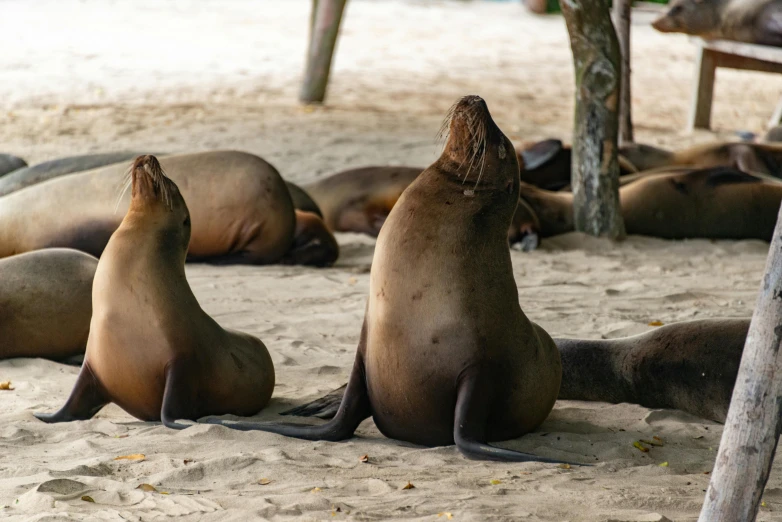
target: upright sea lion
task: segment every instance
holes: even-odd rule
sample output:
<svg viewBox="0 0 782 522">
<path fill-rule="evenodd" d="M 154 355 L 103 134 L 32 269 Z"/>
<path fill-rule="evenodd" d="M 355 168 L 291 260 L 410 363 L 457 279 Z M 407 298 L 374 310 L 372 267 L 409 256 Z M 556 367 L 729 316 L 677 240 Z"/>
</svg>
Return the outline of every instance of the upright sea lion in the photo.
<svg viewBox="0 0 782 522">
<path fill-rule="evenodd" d="M 782 15 L 782 0 L 675 0 L 669 4 L 669 11 L 652 23 L 653 28 L 665 33 L 683 33 L 709 39 L 724 39 L 771 46 L 782 46 L 782 24 L 779 19 Z"/>
<path fill-rule="evenodd" d="M 619 188 L 620 203 L 627 233 L 670 239 L 704 238 L 709 239 L 760 239 L 770 242 L 782 199 L 782 183 L 762 179 L 731 168 L 718 167 L 681 172 L 647 175 Z M 526 209 L 526 216 L 517 216 L 518 223 L 524 223 L 542 238 L 574 231 L 573 198 L 571 193 L 546 191 L 530 185 L 522 185 L 520 195 L 527 207 L 519 207 L 517 215 Z"/>
<path fill-rule="evenodd" d="M 4 177 L 8 174 L 17 170 L 26 167 L 27 163 L 21 158 L 8 154 L 0 154 L 0 177 Z M 2 178 L 0 178 L 0 182 L 2 182 Z"/>
<path fill-rule="evenodd" d="M 342 440 L 350 437 L 363 419 L 372 416 L 380 431 L 389 437 L 427 446 L 455 444 L 467 458 L 500 460 L 556 462 L 552 460 L 493 446 L 487 443 L 518 437 L 537 428 L 549 414 L 559 391 L 561 372 L 558 350 L 546 332 L 526 318 L 519 305 L 506 236 L 518 200 L 519 168 L 513 146 L 492 120 L 485 102 L 479 96 L 465 96 L 450 111 L 449 136 L 442 155 L 407 188 L 392 209 L 379 234 L 371 270 L 369 298 L 353 370 L 340 408 L 333 420 L 320 426 L 225 421 L 211 418 L 204 421 L 245 430 L 262 430 L 310 440 Z"/>
<path fill-rule="evenodd" d="M 0 179 L 0 196 L 6 195 L 26 187 L 54 178 L 73 173 L 85 171 L 117 163 L 125 162 L 139 156 L 142 152 L 125 152 L 119 152 L 79 155 L 56 159 L 31 166 L 19 167 L 8 175 Z"/>
<path fill-rule="evenodd" d="M 619 339 L 599 340 L 554 338 L 562 359 L 562 384 L 557 399 L 637 404 L 650 408 L 667 408 L 681 410 L 696 416 L 723 423 L 727 414 L 751 319 L 707 319 L 670 324 L 639 335 Z M 341 402 L 345 385 L 314 401 L 285 411 L 280 415 L 312 416 L 329 420 L 334 416 Z"/>
<path fill-rule="evenodd" d="M 98 260 L 90 255 L 72 249 L 47 249 L 0 259 L 0 359 L 15 357 L 38 357 L 60 360 L 83 353 L 86 345 L 92 309 L 91 300 L 92 283 Z"/>
<path fill-rule="evenodd" d="M 287 187 L 275 168 L 257 156 L 237 151 L 213 151 L 170 156 L 160 160 L 190 202 L 193 219 L 192 238 L 188 255 L 190 260 L 262 264 L 276 263 L 287 255 L 289 262 L 297 262 L 296 253 L 290 252 L 296 229 L 296 216 Z M 69 175 L 34 185 L 0 198 L 0 257 L 42 248 L 58 246 L 75 248 L 99 256 L 122 218 L 121 210 L 127 207 L 129 199 L 126 193 L 120 201 L 120 182 L 126 169 L 121 163 Z M 319 264 L 336 257 L 333 247 L 337 242 L 321 242 L 307 250 L 306 260 Z M 316 219 L 307 221 L 310 228 L 318 226 L 318 234 L 308 233 L 313 238 L 330 234 Z M 313 255 L 318 248 L 322 251 L 320 256 Z M 298 240 L 299 249 L 304 245 Z"/>
<path fill-rule="evenodd" d="M 224 330 L 201 309 L 188 284 L 185 274 L 185 260 L 190 239 L 190 213 L 177 185 L 165 175 L 155 156 L 138 157 L 132 167 L 132 198 L 127 212 L 119 227 L 112 235 L 98 264 L 92 292 L 93 311 L 85 359 L 71 395 L 61 410 L 53 414 L 35 414 L 45 422 L 61 422 L 89 419 L 109 402 L 114 402 L 130 414 L 142 420 L 161 420 L 167 427 L 182 428 L 174 419 L 192 419 L 211 414 L 251 415 L 262 409 L 271 397 L 275 380 L 273 364 L 267 349 L 259 339 L 242 333 Z"/>
</svg>

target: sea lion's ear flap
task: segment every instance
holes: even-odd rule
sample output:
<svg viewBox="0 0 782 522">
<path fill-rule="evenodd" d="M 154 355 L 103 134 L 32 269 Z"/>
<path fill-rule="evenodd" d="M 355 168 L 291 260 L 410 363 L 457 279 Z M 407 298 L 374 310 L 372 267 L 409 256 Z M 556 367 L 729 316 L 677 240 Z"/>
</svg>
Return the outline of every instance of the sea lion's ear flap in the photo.
<svg viewBox="0 0 782 522">
<path fill-rule="evenodd" d="M 518 152 L 524 161 L 524 170 L 533 170 L 541 167 L 552 160 L 562 151 L 563 147 L 561 140 L 555 139 L 549 139 L 534 144 Z"/>
</svg>

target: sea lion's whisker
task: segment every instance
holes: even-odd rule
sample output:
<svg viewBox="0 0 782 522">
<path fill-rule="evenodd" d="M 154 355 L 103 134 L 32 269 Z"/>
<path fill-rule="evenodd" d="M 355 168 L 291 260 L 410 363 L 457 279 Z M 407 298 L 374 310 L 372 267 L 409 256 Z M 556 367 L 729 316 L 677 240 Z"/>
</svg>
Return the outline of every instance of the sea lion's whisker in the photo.
<svg viewBox="0 0 782 522">
<path fill-rule="evenodd" d="M 118 188 L 119 190 L 119 194 L 115 204 L 114 214 L 116 214 L 118 210 L 121 201 L 124 195 L 127 191 L 131 184 L 132 180 L 132 175 L 133 165 L 132 163 L 123 176 L 120 184 Z"/>
</svg>

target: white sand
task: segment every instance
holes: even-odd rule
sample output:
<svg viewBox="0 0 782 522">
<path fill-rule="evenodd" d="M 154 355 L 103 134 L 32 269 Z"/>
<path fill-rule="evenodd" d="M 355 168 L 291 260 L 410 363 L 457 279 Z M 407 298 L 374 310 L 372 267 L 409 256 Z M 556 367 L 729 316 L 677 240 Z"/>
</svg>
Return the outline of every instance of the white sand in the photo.
<svg viewBox="0 0 782 522">
<path fill-rule="evenodd" d="M 309 112 L 296 106 L 308 17 L 308 1 L 211 0 L 164 2 L 0 1 L 0 134 L 4 150 L 37 161 L 70 154 L 132 147 L 171 152 L 231 146 L 264 155 L 290 179 L 305 181 L 351 166 L 374 163 L 429 164 L 438 154 L 434 138 L 446 108 L 461 94 L 484 95 L 501 127 L 516 141 L 571 135 L 573 67 L 562 18 L 531 16 L 516 3 L 409 2 L 350 1 L 326 107 Z M 355 438 L 343 443 L 306 442 L 262 433 L 241 433 L 214 426 L 198 426 L 179 432 L 134 419 L 112 404 L 90 421 L 52 426 L 36 421 L 31 412 L 59 408 L 72 387 L 78 369 L 46 361 L 20 359 L 0 362 L 0 381 L 11 380 L 16 390 L 0 392 L 0 507 L 2 520 L 153 520 L 181 514 L 183 520 L 448 520 L 520 520 L 573 521 L 696 520 L 722 428 L 675 411 L 654 411 L 631 405 L 560 402 L 539 431 L 506 445 L 545 456 L 595 462 L 595 468 L 563 470 L 550 465 L 480 463 L 464 460 L 453 447 L 426 449 L 384 438 L 370 420 L 362 423 Z M 512 253 L 522 309 L 554 336 L 615 337 L 649 330 L 649 321 L 671 322 L 702 317 L 749 317 L 768 250 L 763 242 L 669 242 L 633 237 L 620 246 L 573 234 L 546 241 L 537 253 Z M 359 235 L 342 234 L 342 256 L 335 268 L 187 266 L 188 278 L 203 307 L 223 325 L 260 336 L 271 351 L 277 370 L 278 389 L 261 419 L 343 384 L 350 368 L 363 314 L 374 241 Z M 692 74 L 693 49 L 684 37 L 659 35 L 646 26 L 651 15 L 638 13 L 634 30 L 634 107 L 639 141 L 674 146 L 731 135 L 737 128 L 761 132 L 782 90 L 782 77 L 720 70 L 713 118 L 717 133 L 683 134 Z M 774 468 L 759 521 L 782 520 L 782 475 Z M 643 455 L 631 443 L 656 435 L 666 444 Z M 144 462 L 114 461 L 115 456 L 144 453 Z M 144 482 L 169 495 L 135 489 Z"/>
</svg>

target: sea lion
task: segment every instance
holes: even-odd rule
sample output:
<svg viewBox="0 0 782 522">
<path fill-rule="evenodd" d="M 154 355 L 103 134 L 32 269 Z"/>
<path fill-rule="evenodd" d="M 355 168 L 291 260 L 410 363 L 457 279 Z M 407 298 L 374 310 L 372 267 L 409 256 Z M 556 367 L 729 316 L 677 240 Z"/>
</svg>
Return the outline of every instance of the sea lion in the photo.
<svg viewBox="0 0 782 522">
<path fill-rule="evenodd" d="M 623 151 L 624 155 L 643 172 L 648 170 L 675 167 L 705 168 L 714 167 L 732 167 L 751 174 L 758 174 L 782 178 L 782 144 L 775 143 L 727 142 L 719 142 L 699 145 L 674 152 L 650 146 L 636 146 Z"/>
<path fill-rule="evenodd" d="M 552 138 L 537 142 L 526 143 L 517 149 L 517 153 L 521 167 L 520 178 L 521 182 L 549 190 L 570 190 L 571 178 L 572 151 L 570 146 L 563 144 L 561 140 Z M 622 155 L 624 147 L 621 147 L 618 159 L 620 170 L 620 177 L 637 172 L 637 168 Z"/>
<path fill-rule="evenodd" d="M 175 183 L 166 176 L 155 156 L 147 155 L 136 158 L 131 171 L 132 196 L 129 208 L 120 225 L 112 235 L 98 264 L 92 289 L 93 312 L 84 362 L 70 397 L 62 408 L 54 414 L 34 414 L 46 423 L 89 419 L 108 403 L 113 401 L 134 417 L 148 421 L 160 420 L 170 428 L 184 428 L 174 419 L 192 419 L 211 414 L 253 415 L 264 407 L 272 395 L 275 379 L 272 361 L 264 344 L 253 336 L 223 329 L 201 309 L 188 284 L 185 273 L 185 260 L 190 239 L 190 216 L 187 205 Z"/>
<path fill-rule="evenodd" d="M 354 232 L 367 234 L 376 237 L 392 208 L 404 191 L 418 176 L 424 169 L 416 167 L 394 166 L 367 166 L 339 172 L 302 187 L 305 192 L 311 196 L 321 210 L 325 224 L 331 230 L 337 232 Z"/>
<path fill-rule="evenodd" d="M 27 163 L 21 158 L 8 154 L 0 154 L 0 177 L 4 177 L 8 174 L 17 170 L 26 167 Z M 0 182 L 2 182 L 2 178 L 0 178 Z"/>
<path fill-rule="evenodd" d="M 782 125 L 778 125 L 770 129 L 766 134 L 763 141 L 770 143 L 775 143 L 782 142 Z"/>
<path fill-rule="evenodd" d="M 61 360 L 83 353 L 86 345 L 92 309 L 91 300 L 92 283 L 98 260 L 91 255 L 71 249 L 46 249 L 0 259 L 0 359 L 15 357 L 38 357 Z"/>
<path fill-rule="evenodd" d="M 449 113 L 449 135 L 440 159 L 417 176 L 392 209 L 378 236 L 370 277 L 370 292 L 355 361 L 340 409 L 332 420 L 320 426 L 226 421 L 213 417 L 201 421 L 246 430 L 262 430 L 310 440 L 342 440 L 351 437 L 361 421 L 372 416 L 379 430 L 388 437 L 428 446 L 455 444 L 460 452 L 471 459 L 556 462 L 550 459 L 492 446 L 487 443 L 518 437 L 537 428 L 550 413 L 559 390 L 561 369 L 558 352 L 547 332 L 527 319 L 519 306 L 506 235 L 518 200 L 519 168 L 513 146 L 492 120 L 485 102 L 479 96 L 467 96 L 459 100 Z"/>
<path fill-rule="evenodd" d="M 675 0 L 669 4 L 669 10 L 651 24 L 656 30 L 666 33 L 683 33 L 709 39 L 723 39 L 772 46 L 782 46 L 782 25 L 779 20 L 782 15 L 782 0 Z"/>
<path fill-rule="evenodd" d="M 80 155 L 61 158 L 29 166 L 19 167 L 8 175 L 0 179 L 0 196 L 6 195 L 26 187 L 54 178 L 73 173 L 85 171 L 109 165 L 128 161 L 144 153 L 123 151 L 119 152 Z"/>
<path fill-rule="evenodd" d="M 169 156 L 160 160 L 190 203 L 193 219 L 192 238 L 188 255 L 190 260 L 229 263 L 267 264 L 279 262 L 287 253 L 289 262 L 298 262 L 294 252 L 290 252 L 296 229 L 296 216 L 287 187 L 275 168 L 258 156 L 236 151 L 212 151 Z M 110 236 L 122 220 L 121 209 L 126 209 L 129 201 L 127 193 L 118 201 L 120 181 L 126 169 L 122 163 L 73 174 L 34 185 L 0 198 L 0 257 L 47 247 L 71 247 L 99 256 Z M 321 265 L 336 257 L 333 247 L 335 242 L 320 242 L 321 256 L 315 256 L 316 246 L 307 249 L 306 261 Z M 323 224 L 317 234 L 309 234 L 313 239 L 329 233 Z M 310 228 L 317 223 L 308 219 Z M 300 251 L 304 243 L 296 241 Z"/>
<path fill-rule="evenodd" d="M 289 191 L 295 209 L 314 214 L 323 220 L 323 214 L 319 206 L 305 190 L 299 186 L 289 181 L 286 181 L 286 185 Z"/>
<path fill-rule="evenodd" d="M 674 323 L 632 337 L 603 340 L 554 338 L 562 359 L 562 384 L 557 399 L 637 404 L 650 408 L 665 408 L 681 410 L 696 416 L 724 424 L 728 409 L 751 319 L 707 319 Z M 280 414 L 330 419 L 337 413 L 346 385 L 312 402 L 284 411 Z"/>
<path fill-rule="evenodd" d="M 731 168 L 718 167 L 680 172 L 645 175 L 619 189 L 621 210 L 627 233 L 669 239 L 703 238 L 710 239 L 758 239 L 770 241 L 776 222 L 782 196 L 782 183 L 762 179 Z M 517 216 L 518 223 L 524 223 L 542 238 L 574 231 L 573 198 L 572 193 L 547 191 L 522 183 L 520 198 L 527 204 L 516 212 L 527 210 L 526 216 Z"/>
</svg>

